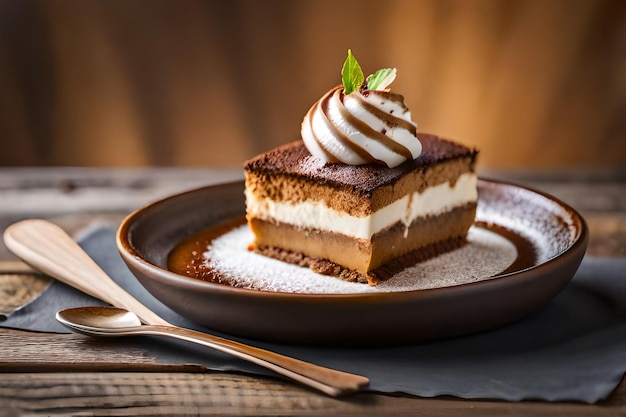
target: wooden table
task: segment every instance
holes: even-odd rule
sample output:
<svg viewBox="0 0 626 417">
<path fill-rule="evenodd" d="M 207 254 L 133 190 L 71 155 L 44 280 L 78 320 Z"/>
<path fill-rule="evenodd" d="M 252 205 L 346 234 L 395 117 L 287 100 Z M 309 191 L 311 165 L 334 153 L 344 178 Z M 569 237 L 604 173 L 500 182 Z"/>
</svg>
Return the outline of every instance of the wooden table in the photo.
<svg viewBox="0 0 626 417">
<path fill-rule="evenodd" d="M 493 415 L 626 415 L 626 382 L 622 382 L 608 400 L 595 405 L 570 403 L 479 401 L 442 397 L 431 399 L 364 393 L 341 399 L 330 398 L 283 380 L 232 373 L 202 372 L 193 367 L 175 366 L 164 369 L 129 341 L 102 341 L 71 334 L 63 335 L 0 329 L 0 416 L 27 415 L 65 416 L 88 415 L 126 416 L 151 415 L 222 415 L 318 415 L 322 414 L 387 416 L 410 415 L 488 416 Z M 21 219 L 39 217 L 51 219 L 72 233 L 95 221 L 115 225 L 130 211 L 158 198 L 202 185 L 242 178 L 241 170 L 179 169 L 0 168 L 0 230 Z M 590 172 L 512 173 L 482 173 L 483 176 L 508 179 L 549 192 L 578 209 L 588 221 L 591 236 L 588 255 L 626 258 L 626 170 L 607 170 Z M 0 260 L 15 260 L 4 246 L 0 244 Z M 101 365 L 93 365 L 96 358 Z"/>
</svg>

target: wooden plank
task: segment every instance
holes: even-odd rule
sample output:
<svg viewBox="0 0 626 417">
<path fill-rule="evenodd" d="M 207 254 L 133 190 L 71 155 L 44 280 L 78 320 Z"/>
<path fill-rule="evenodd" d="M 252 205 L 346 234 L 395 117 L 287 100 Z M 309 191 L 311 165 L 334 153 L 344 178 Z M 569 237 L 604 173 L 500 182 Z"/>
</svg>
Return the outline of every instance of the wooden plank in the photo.
<svg viewBox="0 0 626 417">
<path fill-rule="evenodd" d="M 76 334 L 59 334 L 32 332 L 12 329 L 0 329 L 0 372 L 11 372 L 96 371 L 100 370 L 109 371 L 184 371 L 188 372 L 205 370 L 201 367 L 192 365 L 174 365 L 158 363 L 156 358 L 137 343 L 132 338 L 106 339 L 92 338 Z"/>
<path fill-rule="evenodd" d="M 33 373 L 5 374 L 0 382 L 0 403 L 5 404 L 6 415 L 30 415 L 78 416 L 85 415 L 127 416 L 163 415 L 172 416 L 275 416 L 280 415 L 299 416 L 322 415 L 361 416 L 405 416 L 409 415 L 448 416 L 610 416 L 623 415 L 626 411 L 626 392 L 623 388 L 605 403 L 597 405 L 570 403 L 481 401 L 477 400 L 463 400 L 444 397 L 429 399 L 360 393 L 337 400 L 282 381 L 269 378 L 257 378 L 236 374 L 210 373 L 193 374 L 185 373 L 71 373 Z"/>
<path fill-rule="evenodd" d="M 202 415 L 314 415 L 330 412 L 340 415 L 407 415 L 418 413 L 455 416 L 468 415 L 572 415 L 618 415 L 626 411 L 626 382 L 621 384 L 609 399 L 597 405 L 568 403 L 480 401 L 448 398 L 427 399 L 404 396 L 394 396 L 365 393 L 339 400 L 326 397 L 296 384 L 278 379 L 229 373 L 202 372 L 198 367 L 179 365 L 172 366 L 160 364 L 130 339 L 112 342 L 72 334 L 57 335 L 2 329 L 0 334 L 0 371 L 5 372 L 0 380 L 0 403 L 7 402 L 15 408 L 16 414 L 39 415 L 44 409 L 47 416 L 87 415 L 85 410 L 94 408 L 100 411 L 96 415 L 187 415 L 194 410 Z"/>
</svg>

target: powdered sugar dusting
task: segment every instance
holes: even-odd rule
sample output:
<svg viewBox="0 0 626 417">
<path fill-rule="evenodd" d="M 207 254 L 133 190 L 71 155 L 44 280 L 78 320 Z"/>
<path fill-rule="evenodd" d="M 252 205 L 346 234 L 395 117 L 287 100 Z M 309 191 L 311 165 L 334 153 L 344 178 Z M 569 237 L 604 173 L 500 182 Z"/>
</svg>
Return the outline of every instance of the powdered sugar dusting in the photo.
<svg viewBox="0 0 626 417">
<path fill-rule="evenodd" d="M 490 223 L 502 225 L 533 243 L 534 248 L 537 253 L 537 263 L 542 263 L 558 255 L 568 248 L 576 239 L 578 230 L 571 215 L 565 207 L 554 202 L 549 198 L 526 189 L 518 187 L 503 187 L 497 183 L 483 181 L 479 182 L 479 195 L 477 211 L 477 219 L 486 221 Z"/>
<path fill-rule="evenodd" d="M 254 238 L 246 224 L 228 232 L 213 241 L 204 256 L 209 266 L 235 279 L 237 287 L 279 292 L 336 294 L 390 292 L 406 291 L 458 285 L 488 279 L 509 267 L 517 259 L 517 251 L 513 243 L 498 234 L 479 227 L 472 227 L 468 234 L 468 245 L 430 260 L 408 268 L 375 287 L 364 284 L 346 282 L 339 279 L 314 273 L 310 269 L 289 264 L 248 251 L 247 246 Z"/>
</svg>

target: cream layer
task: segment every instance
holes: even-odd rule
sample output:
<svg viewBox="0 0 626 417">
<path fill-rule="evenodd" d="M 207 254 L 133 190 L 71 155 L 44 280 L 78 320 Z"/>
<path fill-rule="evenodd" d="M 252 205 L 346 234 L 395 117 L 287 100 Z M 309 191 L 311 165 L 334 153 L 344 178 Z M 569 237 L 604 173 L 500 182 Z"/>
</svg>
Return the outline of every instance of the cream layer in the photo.
<svg viewBox="0 0 626 417">
<path fill-rule="evenodd" d="M 457 180 L 454 186 L 446 182 L 406 196 L 382 208 L 368 216 L 360 217 L 352 216 L 346 213 L 329 208 L 322 202 L 306 201 L 295 204 L 287 202 L 278 202 L 265 198 L 256 198 L 249 190 L 245 191 L 247 211 L 247 215 L 268 221 L 275 221 L 292 225 L 298 227 L 330 231 L 361 239 L 369 239 L 375 234 L 394 224 L 401 222 L 408 227 L 417 218 L 427 216 L 437 215 L 462 205 L 477 202 L 477 176 L 473 173 L 463 173 Z"/>
</svg>

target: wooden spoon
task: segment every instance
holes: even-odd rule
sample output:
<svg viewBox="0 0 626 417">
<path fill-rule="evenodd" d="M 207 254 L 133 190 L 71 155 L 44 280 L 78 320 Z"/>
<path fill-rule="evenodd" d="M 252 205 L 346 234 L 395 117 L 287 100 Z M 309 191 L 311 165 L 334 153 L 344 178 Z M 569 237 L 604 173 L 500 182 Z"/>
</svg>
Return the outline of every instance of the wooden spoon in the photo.
<svg viewBox="0 0 626 417">
<path fill-rule="evenodd" d="M 142 304 L 111 279 L 68 234 L 55 224 L 44 220 L 34 219 L 18 222 L 8 227 L 4 233 L 4 241 L 8 249 L 31 266 L 71 286 L 112 305 L 129 311 L 137 315 L 143 323 L 180 334 L 192 332 L 196 339 L 200 335 L 205 345 L 255 363 L 296 381 L 332 396 L 339 396 L 361 390 L 368 386 L 369 380 L 365 377 L 323 367 L 272 352 L 208 334 L 180 328 L 169 323 Z"/>
</svg>

